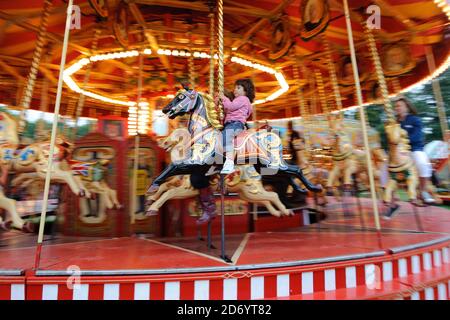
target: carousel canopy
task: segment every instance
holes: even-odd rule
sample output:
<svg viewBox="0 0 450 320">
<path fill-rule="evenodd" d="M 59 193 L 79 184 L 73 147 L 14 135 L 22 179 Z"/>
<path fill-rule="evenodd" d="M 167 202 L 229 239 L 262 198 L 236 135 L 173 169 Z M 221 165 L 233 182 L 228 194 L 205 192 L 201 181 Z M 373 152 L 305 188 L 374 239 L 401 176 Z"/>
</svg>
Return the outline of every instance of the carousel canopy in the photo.
<svg viewBox="0 0 450 320">
<path fill-rule="evenodd" d="M 90 115 L 89 110 L 95 109 L 97 114 L 106 114 L 119 109 L 126 115 L 131 101 L 137 101 L 138 53 L 144 51 L 142 96 L 160 109 L 175 92 L 180 80 L 193 78 L 196 90 L 208 92 L 210 54 L 211 14 L 214 10 L 215 1 L 149 0 L 110 1 L 75 0 L 76 9 L 72 20 L 66 69 L 62 113 L 71 115 L 82 91 L 87 97 L 84 115 Z M 284 0 L 238 1 L 224 0 L 225 86 L 230 89 L 238 78 L 252 78 L 256 87 L 256 107 L 259 120 L 299 116 L 301 99 L 308 113 L 319 113 L 337 108 L 333 91 L 333 83 L 338 83 L 343 107 L 356 105 L 343 3 L 339 0 Z M 363 26 L 366 22 L 375 27 L 371 31 L 375 37 L 390 93 L 395 92 L 424 80 L 431 75 L 427 62 L 427 54 L 433 54 L 437 69 L 447 67 L 449 50 L 448 17 L 450 11 L 444 0 L 350 0 L 349 5 L 361 83 L 365 103 L 377 97 L 377 79 Z M 44 5 L 44 0 L 0 1 L 0 103 L 19 106 L 35 52 L 41 44 L 37 41 Z M 44 109 L 41 97 L 48 92 L 50 109 L 55 95 L 67 7 L 65 1 L 52 0 L 36 82 L 30 108 Z M 322 91 L 325 96 L 327 107 L 318 96 L 317 91 Z M 189 54 L 193 57 L 193 67 L 189 68 Z M 330 71 L 330 65 L 334 66 L 336 79 Z M 323 78 L 318 82 L 317 73 Z M 302 100 L 298 88 L 302 89 Z"/>
</svg>

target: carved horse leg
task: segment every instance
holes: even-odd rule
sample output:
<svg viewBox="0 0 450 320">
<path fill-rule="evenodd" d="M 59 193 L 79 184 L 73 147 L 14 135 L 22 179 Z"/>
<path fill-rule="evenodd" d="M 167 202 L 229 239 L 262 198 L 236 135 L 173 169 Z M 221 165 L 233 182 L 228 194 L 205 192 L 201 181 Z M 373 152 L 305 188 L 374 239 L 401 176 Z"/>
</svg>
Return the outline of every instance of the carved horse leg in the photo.
<svg viewBox="0 0 450 320">
<path fill-rule="evenodd" d="M 285 212 L 281 212 L 273 207 L 272 202 L 276 202 L 272 194 L 277 197 L 277 193 L 259 190 L 255 193 L 252 188 L 248 188 L 248 187 L 240 183 L 234 187 L 229 187 L 229 191 L 239 193 L 239 197 L 243 200 L 252 203 L 260 204 L 266 207 L 269 213 L 277 217 L 280 217 L 282 213 L 288 215 L 289 213 L 285 207 L 281 203 L 281 206 L 285 208 Z"/>
<path fill-rule="evenodd" d="M 279 197 L 277 193 L 273 192 L 266 191 L 262 185 L 262 184 L 258 186 L 258 193 L 261 197 L 262 198 L 270 201 L 271 206 L 272 204 L 278 209 L 277 211 L 281 212 L 281 214 L 289 216 L 292 212 L 286 208 L 282 202 L 281 202 Z"/>
<path fill-rule="evenodd" d="M 148 198 L 149 200 L 149 201 L 153 202 L 159 199 L 161 195 L 172 187 L 173 187 L 173 184 L 171 180 L 169 180 L 160 185 L 157 191 Z"/>
<path fill-rule="evenodd" d="M 330 191 L 334 188 L 335 184 L 335 182 L 338 178 L 340 175 L 341 170 L 340 168 L 340 164 L 334 162 L 333 167 L 328 177 L 326 185 L 327 190 Z"/>
<path fill-rule="evenodd" d="M 72 177 L 70 178 L 69 176 L 68 178 L 71 182 L 73 178 L 73 180 L 77 186 L 81 193 L 76 193 L 69 184 L 70 189 L 76 194 L 87 198 L 90 199 L 92 198 L 92 194 L 90 190 L 89 191 L 85 184 L 85 183 L 79 175 L 73 175 L 70 171 L 68 175 Z M 68 184 L 66 179 L 62 179 L 62 181 Z"/>
<path fill-rule="evenodd" d="M 407 179 L 407 184 L 408 194 L 409 200 L 416 200 L 417 198 L 417 188 L 418 184 L 417 173 L 416 169 L 413 167 L 412 166 L 409 170 L 409 176 Z"/>
<path fill-rule="evenodd" d="M 344 180 L 343 182 L 345 187 L 349 188 L 352 184 L 352 175 L 356 173 L 358 170 L 358 166 L 356 162 L 356 161 L 349 159 L 344 162 L 345 169 L 344 170 Z"/>
<path fill-rule="evenodd" d="M 116 190 L 109 187 L 105 181 L 102 181 L 98 183 L 105 189 L 108 196 L 110 200 L 117 209 L 120 209 L 122 206 L 119 201 L 117 196 L 117 192 Z"/>
<path fill-rule="evenodd" d="M 272 204 L 278 209 L 277 211 L 281 212 L 281 214 L 288 216 L 292 214 L 292 212 L 285 207 L 281 202 L 279 199 L 278 195 L 274 192 L 269 192 L 265 191 L 267 192 L 262 193 L 262 197 L 270 201 L 270 205 L 272 205 Z"/>
<path fill-rule="evenodd" d="M 12 227 L 22 230 L 25 224 L 25 221 L 21 218 L 17 212 L 16 207 L 16 201 L 12 199 L 8 198 L 4 195 L 3 191 L 0 191 L 0 208 L 4 209 L 9 215 L 11 219 L 12 223 Z M 6 219 L 5 223 L 6 223 L 8 219 Z"/>
<path fill-rule="evenodd" d="M 89 191 L 91 194 L 91 192 L 97 194 L 100 198 L 100 202 L 104 203 L 104 204 L 107 209 L 111 209 L 114 207 L 114 203 L 110 196 L 108 192 L 108 189 L 103 185 L 101 185 L 99 181 L 92 181 L 94 182 L 90 182 L 85 185 L 85 189 Z"/>
<path fill-rule="evenodd" d="M 320 192 L 323 188 L 319 185 L 315 185 L 310 182 L 303 174 L 302 170 L 297 166 L 291 165 L 286 165 L 286 167 L 280 167 L 277 174 L 282 175 L 288 176 L 289 178 L 293 177 L 297 177 L 308 190 L 314 192 Z"/>
<path fill-rule="evenodd" d="M 210 164 L 194 164 L 178 163 L 176 164 L 172 163 L 166 167 L 162 173 L 155 179 L 150 187 L 147 191 L 148 194 L 152 194 L 156 192 L 161 184 L 163 184 L 166 179 L 172 176 L 181 175 L 191 174 L 193 172 L 206 173 L 211 166 Z"/>
<path fill-rule="evenodd" d="M 60 170 L 58 169 L 53 171 L 51 175 L 51 179 L 54 180 L 60 181 L 67 184 L 73 193 L 80 196 L 84 196 L 85 194 L 85 190 L 80 188 L 76 180 L 71 171 Z M 46 179 L 46 175 L 45 171 L 47 170 L 38 170 L 37 172 L 38 176 L 42 179 Z"/>
<path fill-rule="evenodd" d="M 21 173 L 11 180 L 11 185 L 14 186 L 19 186 L 19 185 L 23 187 L 27 186 L 29 183 L 38 178 L 40 179 L 40 178 L 36 172 L 28 172 L 24 173 Z"/>
<path fill-rule="evenodd" d="M 179 186 L 181 187 L 174 188 L 169 190 L 162 194 L 160 198 L 154 202 L 152 204 L 147 211 L 147 214 L 150 214 L 155 213 L 161 208 L 163 204 L 169 200 L 174 199 L 183 199 L 191 197 L 193 197 L 199 194 L 199 191 L 196 189 L 187 188 L 183 186 Z"/>
<path fill-rule="evenodd" d="M 387 204 L 389 204 L 392 202 L 393 198 L 393 192 L 396 190 L 397 184 L 396 180 L 390 178 L 387 183 L 385 189 L 383 201 Z"/>
</svg>

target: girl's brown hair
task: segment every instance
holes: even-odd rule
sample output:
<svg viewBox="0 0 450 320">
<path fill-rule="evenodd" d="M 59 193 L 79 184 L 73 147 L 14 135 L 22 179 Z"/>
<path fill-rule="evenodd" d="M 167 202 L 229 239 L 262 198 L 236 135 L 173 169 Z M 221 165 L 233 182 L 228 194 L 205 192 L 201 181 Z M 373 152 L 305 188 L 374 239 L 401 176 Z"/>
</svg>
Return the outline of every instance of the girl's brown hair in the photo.
<svg viewBox="0 0 450 320">
<path fill-rule="evenodd" d="M 403 101 L 407 107 L 410 114 L 415 115 L 419 114 L 418 113 L 416 108 L 409 99 L 404 96 L 400 96 L 394 99 L 394 103 L 396 103 L 400 101 Z"/>
<path fill-rule="evenodd" d="M 240 79 L 235 82 L 235 85 L 239 85 L 243 87 L 245 91 L 246 95 L 249 99 L 251 103 L 254 101 L 255 97 L 255 88 L 253 83 L 252 80 L 247 78 L 248 79 Z"/>
</svg>

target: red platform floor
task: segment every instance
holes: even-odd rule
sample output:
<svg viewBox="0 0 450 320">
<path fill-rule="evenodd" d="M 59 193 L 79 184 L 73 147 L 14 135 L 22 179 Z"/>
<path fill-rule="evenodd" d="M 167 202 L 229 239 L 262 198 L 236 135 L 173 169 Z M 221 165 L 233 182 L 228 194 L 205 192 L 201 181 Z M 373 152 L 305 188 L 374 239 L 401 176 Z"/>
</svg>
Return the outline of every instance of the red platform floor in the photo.
<svg viewBox="0 0 450 320">
<path fill-rule="evenodd" d="M 207 250 L 205 242 L 194 238 L 174 238 L 148 239 L 136 237 L 112 238 L 114 239 L 70 238 L 61 236 L 44 242 L 39 270 L 56 271 L 64 271 L 70 266 L 76 265 L 83 271 L 125 271 L 137 274 L 141 271 L 152 272 L 159 270 L 172 270 L 182 268 L 209 268 L 229 266 L 264 265 L 292 262 L 309 264 L 313 259 L 332 259 L 341 260 L 381 255 L 387 252 L 396 252 L 450 240 L 450 210 L 437 207 L 418 208 L 418 213 L 424 230 L 420 231 L 410 205 L 403 203 L 399 214 L 389 221 L 382 220 L 381 236 L 375 231 L 373 219 L 368 199 L 362 199 L 363 225 L 357 213 L 356 202 L 351 199 L 344 209 L 350 211 L 344 216 L 341 204 L 331 201 L 327 209 L 327 219 L 318 224 L 291 229 L 279 232 L 261 232 L 227 236 L 226 252 L 233 262 L 228 264 L 220 259 L 220 237 L 214 235 L 213 242 L 217 249 Z M 0 270 L 30 270 L 34 262 L 36 236 L 12 231 L 1 233 Z M 220 223 L 219 218 L 213 223 Z"/>
</svg>

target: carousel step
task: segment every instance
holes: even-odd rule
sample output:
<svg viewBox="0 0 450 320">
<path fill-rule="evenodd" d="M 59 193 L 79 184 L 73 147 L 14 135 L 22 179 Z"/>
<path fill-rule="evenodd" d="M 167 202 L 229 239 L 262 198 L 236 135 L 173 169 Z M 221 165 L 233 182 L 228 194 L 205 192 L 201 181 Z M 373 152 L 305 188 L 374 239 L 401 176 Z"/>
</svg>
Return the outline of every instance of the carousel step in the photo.
<svg viewBox="0 0 450 320">
<path fill-rule="evenodd" d="M 426 271 L 385 282 L 381 282 L 370 289 L 367 285 L 362 285 L 352 288 L 344 288 L 336 290 L 325 291 L 308 294 L 293 295 L 286 297 L 280 297 L 276 300 L 450 300 L 450 265 L 446 264 Z"/>
</svg>

